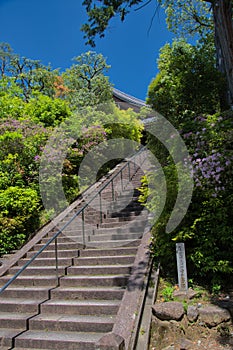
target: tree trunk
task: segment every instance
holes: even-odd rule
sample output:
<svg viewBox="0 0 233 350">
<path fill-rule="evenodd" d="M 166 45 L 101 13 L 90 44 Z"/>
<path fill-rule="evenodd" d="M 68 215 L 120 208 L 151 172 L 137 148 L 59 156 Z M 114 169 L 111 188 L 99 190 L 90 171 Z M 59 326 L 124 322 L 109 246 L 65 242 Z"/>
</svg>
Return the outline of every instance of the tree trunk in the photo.
<svg viewBox="0 0 233 350">
<path fill-rule="evenodd" d="M 219 70 L 225 74 L 228 86 L 228 101 L 230 105 L 233 105 L 233 32 L 232 9 L 232 0 L 217 0 L 212 2 L 213 6 L 213 14 L 215 30 L 215 41 L 217 53 L 217 63 Z"/>
</svg>

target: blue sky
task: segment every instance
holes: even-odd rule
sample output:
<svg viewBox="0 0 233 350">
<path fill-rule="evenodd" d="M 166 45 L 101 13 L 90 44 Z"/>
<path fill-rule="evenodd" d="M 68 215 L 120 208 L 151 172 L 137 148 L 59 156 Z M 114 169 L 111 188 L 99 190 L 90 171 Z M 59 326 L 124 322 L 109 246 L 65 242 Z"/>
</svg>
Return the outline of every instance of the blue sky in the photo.
<svg viewBox="0 0 233 350">
<path fill-rule="evenodd" d="M 86 45 L 80 27 L 85 22 L 86 16 L 81 0 L 0 0 L 0 41 L 9 43 L 16 53 L 29 58 L 41 60 L 46 65 L 50 63 L 52 67 L 64 70 L 72 65 L 72 58 L 86 51 L 93 49 Z M 104 39 L 97 39 L 95 51 L 103 54 L 111 68 L 108 73 L 111 82 L 117 88 L 138 98 L 145 99 L 150 81 L 157 74 L 157 66 L 156 61 L 158 57 L 160 48 L 167 42 L 171 42 L 173 35 L 167 31 L 164 12 L 161 8 L 155 16 L 149 35 L 148 31 L 157 1 L 152 1 L 150 5 L 139 11 L 132 11 L 123 24 L 117 18 L 112 21 Z"/>
</svg>

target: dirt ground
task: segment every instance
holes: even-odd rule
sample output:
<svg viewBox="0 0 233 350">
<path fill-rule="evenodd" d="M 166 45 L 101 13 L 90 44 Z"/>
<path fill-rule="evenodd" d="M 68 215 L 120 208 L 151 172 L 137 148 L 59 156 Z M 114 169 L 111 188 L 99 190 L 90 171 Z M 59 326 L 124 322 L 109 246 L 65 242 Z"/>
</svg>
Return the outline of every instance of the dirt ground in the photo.
<svg viewBox="0 0 233 350">
<path fill-rule="evenodd" d="M 154 317 L 152 322 L 150 350 L 207 350 L 233 350 L 233 329 L 232 324 L 223 324 L 217 327 L 210 328 L 196 324 L 190 324 L 185 316 L 180 322 L 172 321 L 160 321 Z"/>
<path fill-rule="evenodd" d="M 232 318 L 229 322 L 222 323 L 215 327 L 210 328 L 207 325 L 200 322 L 190 322 L 185 314 L 181 321 L 176 321 L 172 320 L 168 321 L 162 321 L 153 316 L 151 327 L 151 334 L 149 350 L 227 350 L 233 350 L 233 325 Z M 222 301 L 227 296 L 231 314 L 233 319 L 233 293 L 224 293 L 213 297 L 205 290 L 197 288 L 198 292 L 196 297 L 191 300 L 187 300 L 187 305 L 195 305 L 200 304 L 204 306 L 216 304 L 220 306 Z M 167 289 L 167 285 L 162 281 L 160 283 L 156 302 L 163 302 L 169 300 L 164 300 L 164 293 Z"/>
</svg>

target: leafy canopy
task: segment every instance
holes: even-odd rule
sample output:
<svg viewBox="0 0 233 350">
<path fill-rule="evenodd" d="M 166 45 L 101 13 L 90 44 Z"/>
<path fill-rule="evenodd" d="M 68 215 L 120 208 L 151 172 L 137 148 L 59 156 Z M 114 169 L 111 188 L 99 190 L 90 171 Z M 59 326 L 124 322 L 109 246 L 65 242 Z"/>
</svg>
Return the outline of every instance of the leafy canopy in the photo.
<svg viewBox="0 0 233 350">
<path fill-rule="evenodd" d="M 68 69 L 63 73 L 62 78 L 67 88 L 66 97 L 72 107 L 76 108 L 86 106 L 91 106 L 99 104 L 109 100 L 112 98 L 112 87 L 106 74 L 107 70 L 110 68 L 102 54 L 98 54 L 92 51 L 89 51 L 73 59 L 75 62 L 72 67 Z"/>
<path fill-rule="evenodd" d="M 160 51 L 158 62 L 159 73 L 152 81 L 149 86 L 147 102 L 156 110 L 171 120 L 175 124 L 187 115 L 187 111 L 191 111 L 195 113 L 214 113 L 220 110 L 221 99 L 225 86 L 225 82 L 221 74 L 215 67 L 214 47 L 210 41 L 208 44 L 194 46 L 183 40 L 176 40 L 171 44 L 166 44 Z"/>
<path fill-rule="evenodd" d="M 178 34 L 194 34 L 198 33 L 203 36 L 213 30 L 213 22 L 210 1 L 198 0 L 180 0 L 176 1 L 164 0 L 157 0 L 155 3 L 155 12 L 158 5 L 160 5 L 164 7 L 166 11 L 168 28 Z M 85 34 L 85 38 L 87 39 L 87 43 L 93 47 L 95 46 L 95 39 L 97 35 L 103 37 L 111 19 L 118 15 L 123 22 L 127 14 L 134 8 L 139 9 L 153 1 L 151 0 L 86 0 L 82 3 L 85 8 L 88 15 L 88 21 L 82 26 L 82 30 Z"/>
</svg>

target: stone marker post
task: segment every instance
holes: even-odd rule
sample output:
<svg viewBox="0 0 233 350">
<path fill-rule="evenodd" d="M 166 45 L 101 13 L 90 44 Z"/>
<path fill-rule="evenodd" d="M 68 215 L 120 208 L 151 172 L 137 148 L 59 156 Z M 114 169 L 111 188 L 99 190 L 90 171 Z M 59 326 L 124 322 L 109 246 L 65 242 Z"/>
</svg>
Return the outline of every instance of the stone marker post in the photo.
<svg viewBox="0 0 233 350">
<path fill-rule="evenodd" d="M 188 291 L 187 269 L 186 266 L 185 247 L 184 243 L 177 243 L 176 246 L 176 253 L 177 263 L 178 277 L 179 289 L 182 291 Z"/>
</svg>

